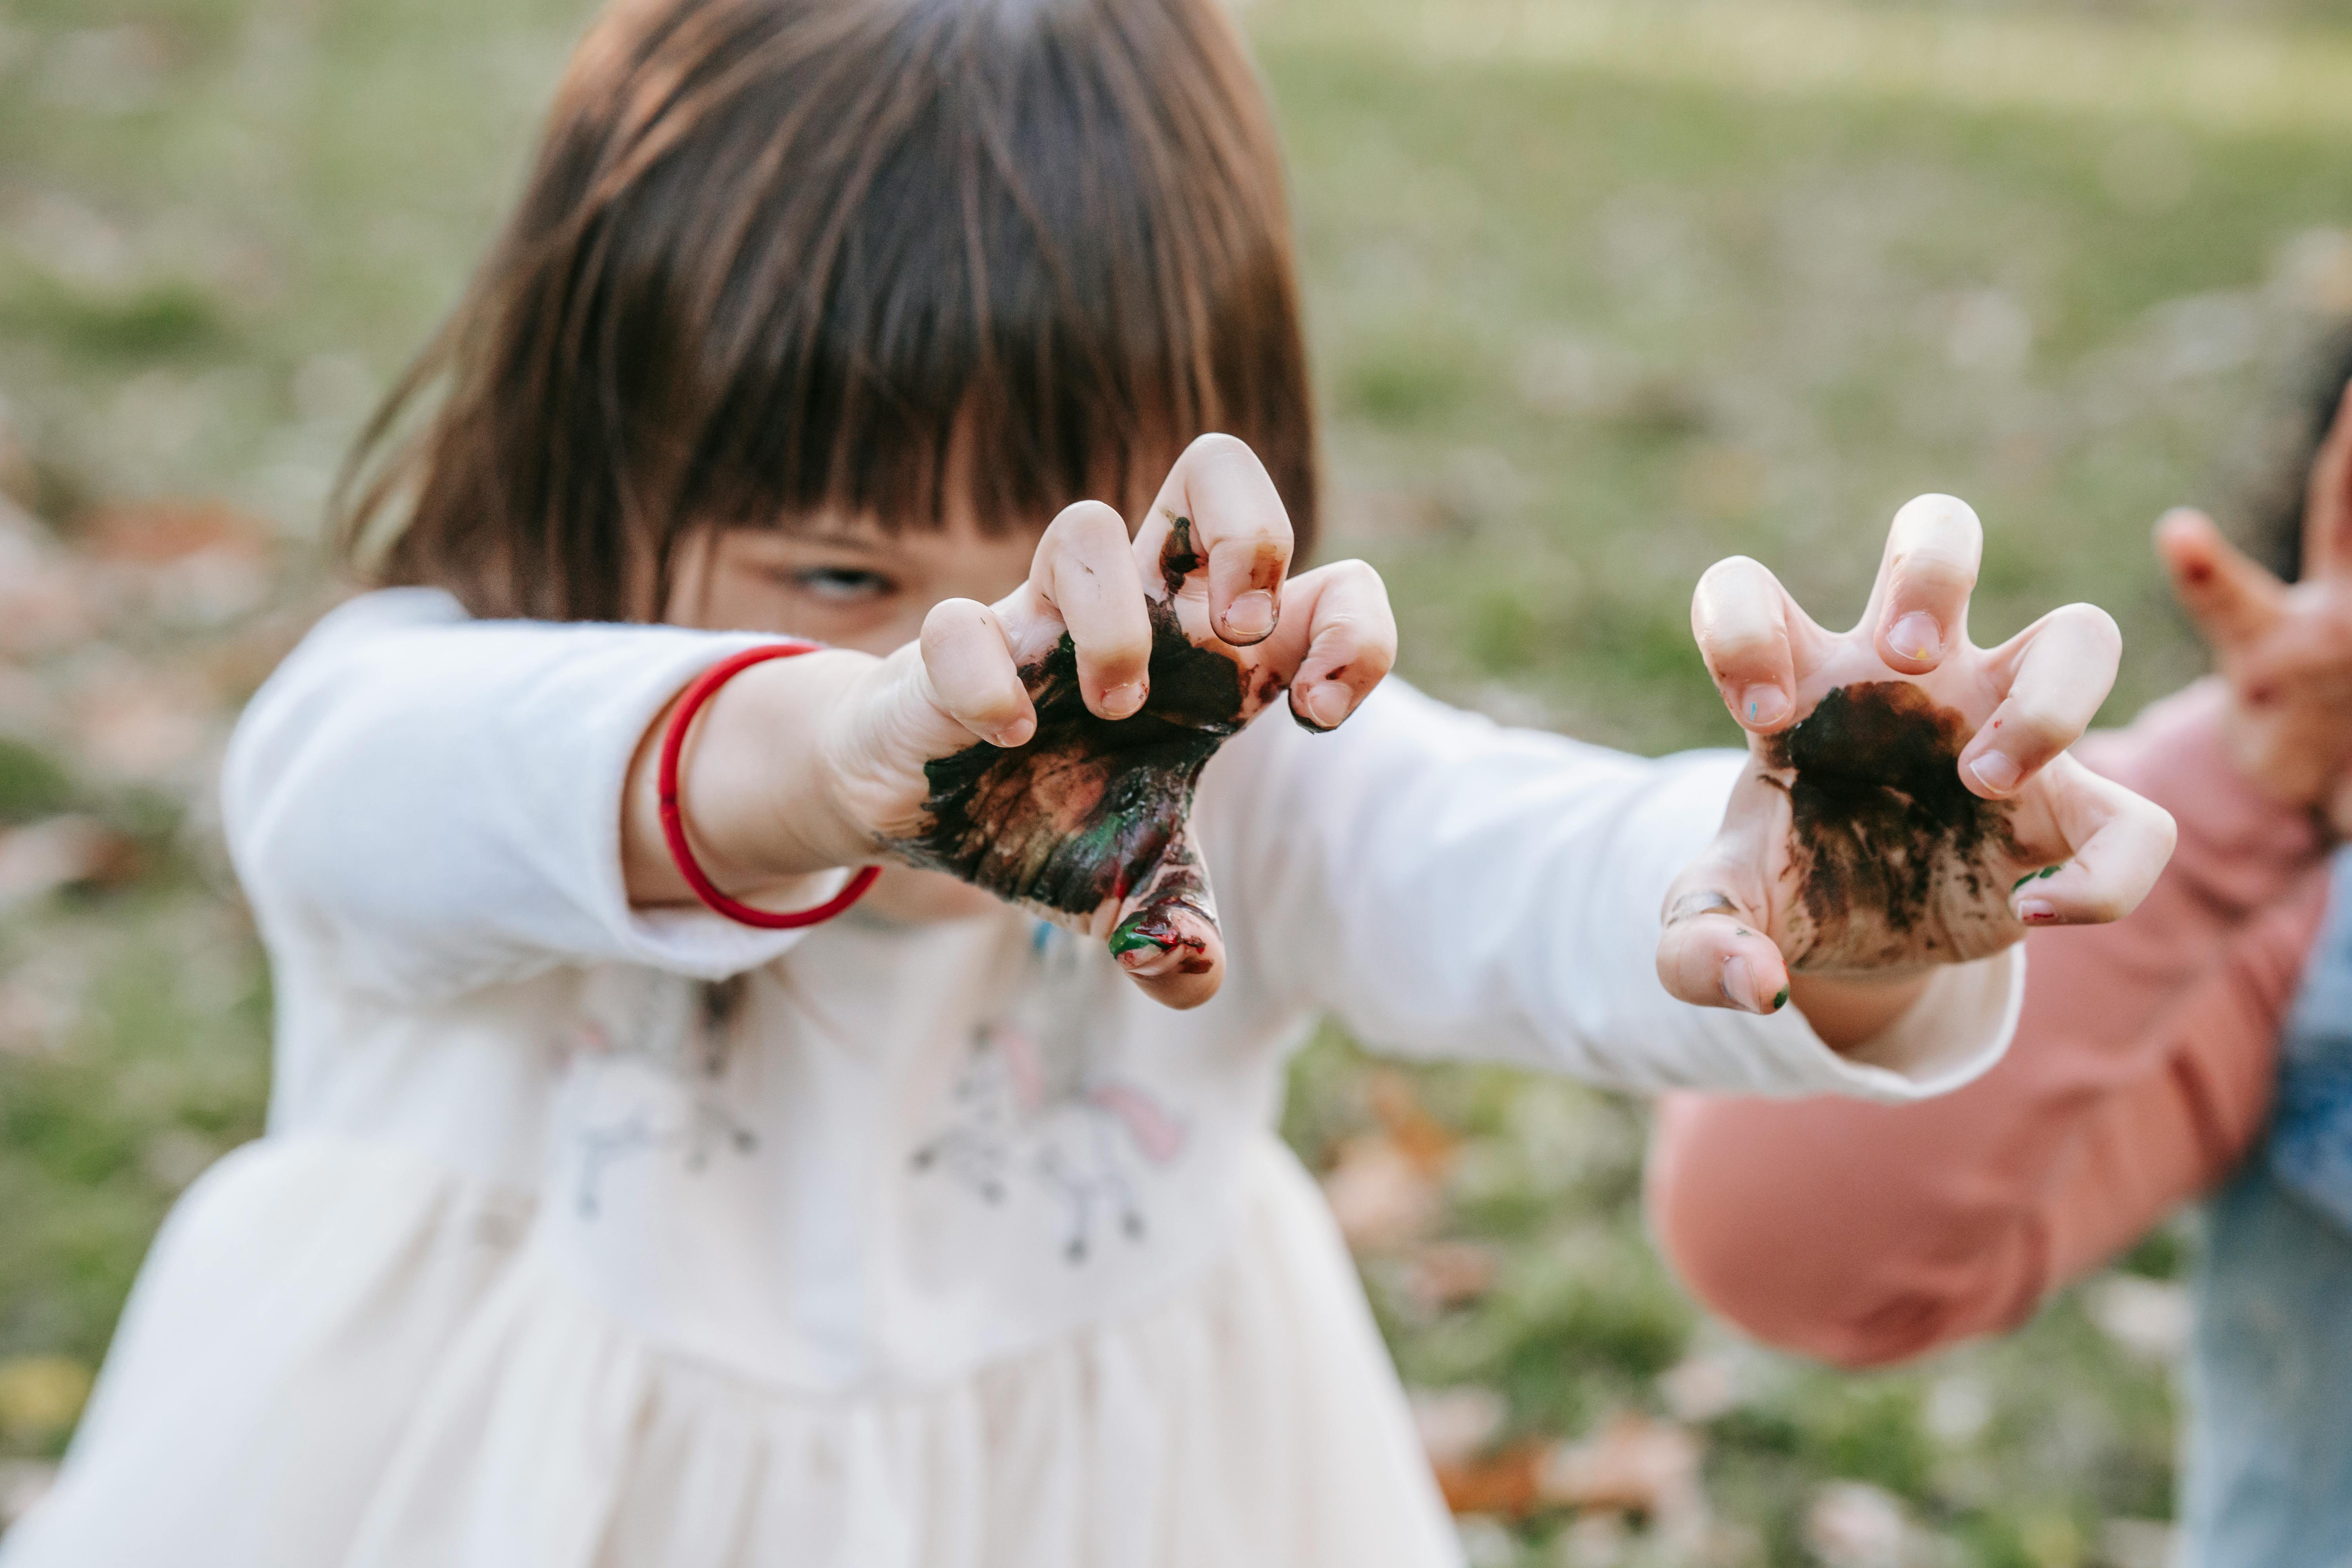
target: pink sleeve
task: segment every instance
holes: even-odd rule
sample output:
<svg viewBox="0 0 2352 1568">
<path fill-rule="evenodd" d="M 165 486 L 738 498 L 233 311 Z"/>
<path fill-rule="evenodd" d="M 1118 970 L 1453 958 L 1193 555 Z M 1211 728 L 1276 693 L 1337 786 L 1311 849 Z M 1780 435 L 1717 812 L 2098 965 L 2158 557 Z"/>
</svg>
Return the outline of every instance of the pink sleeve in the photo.
<svg viewBox="0 0 2352 1568">
<path fill-rule="evenodd" d="M 1946 1098 L 1907 1106 L 1674 1096 L 1662 1106 L 1651 1165 L 1650 1210 L 1660 1242 L 1692 1289 L 1711 1307 L 1760 1338 L 1847 1365 L 1883 1363 L 2021 1321 L 2051 1289 L 2095 1267 L 2228 1171 L 2257 1132 L 2267 1111 L 2278 1030 L 2322 910 L 2326 884 L 2319 837 L 2307 819 L 2259 795 L 2231 765 L 2219 742 L 2219 691 L 2203 682 L 2149 710 L 2127 730 L 2087 738 L 2077 752 L 2086 763 L 2167 805 L 2181 825 L 2179 851 L 2141 910 L 2118 924 L 2034 933 L 2021 1028 L 2007 1058 L 1983 1078 Z"/>
</svg>

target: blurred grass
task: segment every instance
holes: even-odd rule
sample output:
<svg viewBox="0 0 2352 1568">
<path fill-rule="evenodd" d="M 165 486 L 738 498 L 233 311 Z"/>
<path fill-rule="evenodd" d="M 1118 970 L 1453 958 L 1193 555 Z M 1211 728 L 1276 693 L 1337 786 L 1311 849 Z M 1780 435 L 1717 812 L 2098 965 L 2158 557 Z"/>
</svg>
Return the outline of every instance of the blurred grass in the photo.
<svg viewBox="0 0 2352 1568">
<path fill-rule="evenodd" d="M 2341 155 L 2352 126 L 2352 37 L 2316 0 L 1842 5 L 1802 0 L 1257 0 L 1248 12 L 1289 142 L 1332 479 L 1331 538 L 1388 573 L 1414 679 L 1507 717 L 1651 750 L 1731 740 L 1690 648 L 1685 610 L 1697 572 L 1735 550 L 1762 558 L 1827 622 L 1858 613 L 1886 516 L 1922 489 L 1969 497 L 1988 525 L 1980 640 L 2071 597 L 2105 604 L 2126 630 L 2116 719 L 2199 668 L 2145 548 L 2151 519 L 2184 499 L 2251 518 L 2281 432 L 2281 379 L 2352 304 L 2352 203 Z M 518 179 L 528 140 L 583 11 L 551 0 L 438 0 L 326 6 L 289 0 L 0 0 L 0 484 L 73 542 L 107 506 L 150 498 L 221 498 L 275 529 L 284 584 L 258 621 L 311 602 L 318 502 L 357 420 L 455 294 Z M 1825 1507 L 1878 1507 L 1907 1531 L 1899 1560 L 2044 1567 L 2130 1561 L 2170 1507 L 2170 1373 L 2077 1294 L 2015 1338 L 1894 1375 L 1850 1379 L 1753 1351 L 1699 1321 L 1654 1262 L 1639 1224 L 1640 1110 L 1574 1086 L 1480 1068 L 1415 1068 L 1387 1081 L 1331 1035 L 1300 1059 L 1286 1130 L 1318 1166 L 1384 1128 L 1378 1085 L 1402 1082 L 1447 1138 L 1434 1233 L 1365 1252 L 1367 1284 L 1410 1382 L 1501 1395 L 1495 1444 L 1578 1437 L 1625 1409 L 1676 1416 L 1706 1439 L 1705 1544 L 1550 1512 L 1473 1524 L 1480 1562 L 1793 1563 L 1819 1560 Z M 101 655 L 168 667 L 222 634 L 138 625 L 45 660 L 0 661 L 0 819 L 92 812 L 149 846 L 143 878 L 0 906 L 0 1459 L 57 1451 L 59 1391 L 97 1362 L 147 1236 L 194 1171 L 259 1125 L 266 1013 L 259 964 L 220 868 L 200 767 L 163 786 L 122 784 L 18 688 L 72 682 Z M 2187 1245 L 2169 1232 L 2131 1265 L 2168 1279 Z M 268 661 L 239 655 L 215 684 L 232 700 Z M 1436 1247 L 1475 1288 L 1432 1290 Z"/>
</svg>

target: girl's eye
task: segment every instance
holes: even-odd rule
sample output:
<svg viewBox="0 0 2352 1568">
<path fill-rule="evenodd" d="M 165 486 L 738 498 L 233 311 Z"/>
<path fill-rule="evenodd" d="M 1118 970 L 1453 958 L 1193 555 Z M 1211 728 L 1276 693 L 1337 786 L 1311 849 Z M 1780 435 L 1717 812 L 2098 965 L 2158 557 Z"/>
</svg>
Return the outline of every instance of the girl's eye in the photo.
<svg viewBox="0 0 2352 1568">
<path fill-rule="evenodd" d="M 897 584 L 889 578 L 877 572 L 845 567 L 817 567 L 793 574 L 793 584 L 816 596 L 836 602 L 856 602 L 883 597 L 896 592 Z"/>
</svg>

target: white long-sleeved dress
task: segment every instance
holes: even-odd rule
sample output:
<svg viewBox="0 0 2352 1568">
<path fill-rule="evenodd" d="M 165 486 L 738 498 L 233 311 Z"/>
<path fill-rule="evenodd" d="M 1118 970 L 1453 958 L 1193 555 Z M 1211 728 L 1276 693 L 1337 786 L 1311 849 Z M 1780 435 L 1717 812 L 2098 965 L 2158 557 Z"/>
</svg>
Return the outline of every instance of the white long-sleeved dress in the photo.
<svg viewBox="0 0 2352 1568">
<path fill-rule="evenodd" d="M 1392 681 L 1331 736 L 1261 722 L 1212 760 L 1195 815 L 1230 947 L 1223 992 L 1186 1014 L 1148 1003 L 1099 948 L 1013 911 L 910 928 L 856 912 L 809 932 L 760 932 L 698 911 L 632 909 L 618 860 L 623 779 L 645 728 L 696 671 L 759 638 L 665 628 L 475 622 L 436 591 L 372 594 L 327 617 L 252 702 L 231 751 L 224 802 L 232 851 L 275 965 L 278 1068 L 268 1133 L 199 1180 L 157 1238 L 57 1489 L 0 1547 L 4 1568 L 170 1563 L 183 1568 L 1187 1568 L 1197 1563 L 1409 1568 L 1454 1562 L 1455 1547 L 1388 1364 L 1319 1194 L 1272 1133 L 1286 1054 L 1324 1011 L 1380 1048 L 1509 1059 L 1618 1085 L 1915 1098 L 1964 1082 L 2006 1047 L 2022 984 L 2017 954 L 1948 971 L 1864 1065 L 1830 1053 L 1792 1011 L 1769 1019 L 1679 1005 L 1661 990 L 1651 961 L 1664 887 L 1715 829 L 1738 759 L 1729 752 L 1645 761 L 1461 714 Z"/>
</svg>

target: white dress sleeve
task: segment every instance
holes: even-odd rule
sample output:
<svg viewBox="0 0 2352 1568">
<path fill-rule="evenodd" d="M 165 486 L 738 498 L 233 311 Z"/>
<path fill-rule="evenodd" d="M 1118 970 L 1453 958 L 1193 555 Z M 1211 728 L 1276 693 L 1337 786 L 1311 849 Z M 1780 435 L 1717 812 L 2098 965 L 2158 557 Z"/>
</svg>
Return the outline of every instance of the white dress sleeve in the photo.
<svg viewBox="0 0 2352 1568">
<path fill-rule="evenodd" d="M 1687 1005 L 1666 994 L 1654 966 L 1665 889 L 1716 833 L 1742 758 L 1728 751 L 1643 760 L 1543 732 L 1509 729 L 1444 705 L 1391 679 L 1337 732 L 1311 736 L 1275 713 L 1212 761 L 1203 837 L 1228 933 L 1251 984 L 1330 1009 L 1373 1048 L 1496 1059 L 1549 1068 L 1640 1091 L 1683 1086 L 1773 1095 L 1832 1092 L 1895 1101 L 1955 1089 L 1998 1060 L 2014 1030 L 2023 989 L 2022 944 L 1987 961 L 1939 969 L 1921 1003 L 1861 1052 L 1832 1052 L 1793 1006 L 1771 1017 Z"/>
<path fill-rule="evenodd" d="M 237 726 L 225 768 L 223 811 L 232 859 L 271 945 L 331 966 L 343 984 L 411 1001 L 437 1000 L 565 965 L 622 960 L 707 979 L 723 977 L 772 960 L 800 933 L 753 929 L 697 909 L 637 910 L 629 903 L 621 861 L 622 801 L 627 773 L 647 726 L 698 672 L 730 653 L 772 638 L 656 626 L 475 621 L 439 590 L 398 589 L 364 595 L 327 616 L 256 695 Z M 825 873 L 796 890 L 804 903 L 827 898 L 845 874 Z"/>
</svg>

